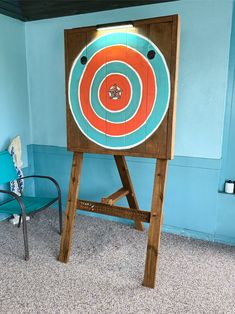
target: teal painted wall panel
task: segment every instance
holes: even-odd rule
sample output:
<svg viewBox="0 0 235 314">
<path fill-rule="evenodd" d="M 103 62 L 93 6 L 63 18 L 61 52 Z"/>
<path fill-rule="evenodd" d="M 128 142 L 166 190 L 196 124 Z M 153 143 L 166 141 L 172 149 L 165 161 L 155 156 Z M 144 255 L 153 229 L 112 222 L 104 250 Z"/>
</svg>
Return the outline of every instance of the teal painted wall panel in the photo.
<svg viewBox="0 0 235 314">
<path fill-rule="evenodd" d="M 27 146 L 30 142 L 30 126 L 27 81 L 27 70 L 25 44 L 25 26 L 23 22 L 5 16 L 0 14 L 0 96 L 0 151 L 7 148 L 11 139 L 17 135 L 21 135 L 23 154 L 24 166 L 27 166 Z"/>
<path fill-rule="evenodd" d="M 217 192 L 219 176 L 219 169 L 212 169 L 193 167 L 185 167 L 182 162 L 182 166 L 171 166 L 170 165 L 166 191 L 165 215 L 164 222 L 168 225 L 180 228 L 192 230 L 205 233 L 214 234 L 217 220 L 217 212 L 216 208 L 217 200 Z"/>
<path fill-rule="evenodd" d="M 233 8 L 233 17 L 231 37 L 230 55 L 229 64 L 228 83 L 227 92 L 226 107 L 225 124 L 223 138 L 223 144 L 221 168 L 220 176 L 219 189 L 220 191 L 224 191 L 224 186 L 225 180 L 230 179 L 235 180 L 235 143 L 234 139 L 235 129 L 235 97 L 234 93 L 235 87 L 235 29 L 235 11 Z M 235 242 L 235 199 L 234 195 L 219 193 L 218 196 L 218 201 L 217 205 L 218 217 L 216 229 L 217 235 L 224 242 L 229 243 L 230 241 Z"/>
<path fill-rule="evenodd" d="M 216 228 L 216 233 L 219 235 L 227 237 L 233 237 L 235 240 L 235 195 L 232 195 L 223 193 L 219 193 L 218 202 L 218 220 Z"/>
<path fill-rule="evenodd" d="M 235 79 L 235 8 L 233 11 L 233 18 L 231 38 L 230 56 L 229 63 L 228 84 L 227 91 L 226 108 L 225 125 L 223 143 L 223 156 L 221 172 L 220 183 L 220 190 L 222 191 L 224 187 L 225 180 L 230 179 L 235 180 L 235 143 L 234 139 L 235 129 L 235 97 L 234 93 L 235 87 L 235 82 L 234 77 Z"/>
<path fill-rule="evenodd" d="M 177 157 L 176 159 L 169 162 L 169 169 L 167 181 L 166 196 L 164 210 L 164 230 L 175 233 L 214 241 L 223 242 L 231 244 L 235 244 L 235 235 L 229 228 L 226 233 L 226 226 L 231 226 L 231 215 L 227 215 L 227 211 L 218 215 L 217 208 L 217 201 L 218 195 L 217 191 L 219 179 L 220 162 L 216 160 L 193 158 Z M 103 197 L 112 193 L 122 186 L 115 165 L 113 158 L 110 156 L 85 154 L 82 172 L 81 181 L 80 198 L 88 199 L 98 201 Z M 62 190 L 64 207 L 65 207 L 69 183 L 69 179 L 72 160 L 72 153 L 66 151 L 66 148 L 41 145 L 31 145 L 29 149 L 33 152 L 34 160 L 34 169 L 36 174 L 50 175 L 56 178 L 61 186 Z M 132 158 L 127 158 L 129 168 L 133 183 L 139 203 L 141 209 L 150 210 L 155 167 L 155 163 L 153 159 Z M 52 185 L 35 182 L 35 192 L 38 197 L 40 195 L 47 196 L 54 191 Z M 132 223 L 131 221 L 115 218 L 106 217 L 106 218 L 124 223 Z M 127 202 L 123 201 L 118 204 L 126 206 Z M 220 231 L 223 227 L 223 233 Z"/>
<path fill-rule="evenodd" d="M 38 21 L 26 23 L 26 39 L 28 71 L 30 86 L 30 102 L 32 111 L 33 143 L 49 145 L 66 146 L 65 105 L 64 59 L 64 29 L 114 22 L 147 18 L 173 14 L 179 14 L 181 18 L 181 35 L 177 116 L 176 137 L 176 155 L 183 156 L 214 158 L 221 159 L 221 153 L 227 80 L 233 1 L 208 0 L 202 1 L 183 0 L 169 3 L 127 8 L 123 9 Z"/>
</svg>

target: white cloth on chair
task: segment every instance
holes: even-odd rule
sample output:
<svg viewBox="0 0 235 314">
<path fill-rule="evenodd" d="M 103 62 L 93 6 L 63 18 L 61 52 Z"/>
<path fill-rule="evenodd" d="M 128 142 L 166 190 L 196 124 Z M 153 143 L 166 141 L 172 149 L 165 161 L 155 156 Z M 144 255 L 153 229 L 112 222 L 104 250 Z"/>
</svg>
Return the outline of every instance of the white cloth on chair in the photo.
<svg viewBox="0 0 235 314">
<path fill-rule="evenodd" d="M 21 141 L 20 136 L 16 136 L 11 142 L 8 148 L 8 150 L 12 157 L 16 170 L 18 178 L 22 178 L 23 177 L 23 173 L 21 169 L 22 165 L 23 167 L 22 156 Z M 16 180 L 10 182 L 10 190 L 20 196 L 21 194 L 21 190 L 23 193 L 24 185 L 24 180 L 22 179 L 18 181 Z M 19 220 L 19 215 L 13 214 L 14 218 L 13 218 L 9 221 L 14 224 L 18 224 Z M 27 220 L 29 220 L 29 217 L 26 217 Z"/>
<path fill-rule="evenodd" d="M 23 177 L 23 173 L 21 169 L 21 168 L 23 165 L 23 163 L 21 157 L 22 153 L 21 146 L 21 141 L 20 136 L 16 136 L 11 142 L 8 148 L 8 150 L 11 155 L 13 159 L 17 174 L 18 178 L 22 178 Z M 10 182 L 10 187 L 11 191 L 15 193 L 20 196 L 21 194 L 20 190 L 21 191 L 23 191 L 24 187 L 24 180 L 20 180 L 19 183 L 15 180 Z"/>
</svg>

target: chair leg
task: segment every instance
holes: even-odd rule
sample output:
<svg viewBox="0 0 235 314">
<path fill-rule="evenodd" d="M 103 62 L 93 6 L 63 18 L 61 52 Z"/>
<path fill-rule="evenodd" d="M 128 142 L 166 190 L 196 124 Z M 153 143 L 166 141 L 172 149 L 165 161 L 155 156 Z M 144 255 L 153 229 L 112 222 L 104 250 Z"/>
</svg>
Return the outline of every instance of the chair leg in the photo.
<svg viewBox="0 0 235 314">
<path fill-rule="evenodd" d="M 27 227 L 26 219 L 26 215 L 22 215 L 22 219 L 23 231 L 24 244 L 25 252 L 25 259 L 26 261 L 29 260 L 29 255 L 28 242 Z"/>
<path fill-rule="evenodd" d="M 59 233 L 61 236 L 62 232 L 62 205 L 61 196 L 60 196 L 58 201 L 59 207 Z"/>
<path fill-rule="evenodd" d="M 22 216 L 20 215 L 19 217 L 18 228 L 20 228 Z"/>
</svg>

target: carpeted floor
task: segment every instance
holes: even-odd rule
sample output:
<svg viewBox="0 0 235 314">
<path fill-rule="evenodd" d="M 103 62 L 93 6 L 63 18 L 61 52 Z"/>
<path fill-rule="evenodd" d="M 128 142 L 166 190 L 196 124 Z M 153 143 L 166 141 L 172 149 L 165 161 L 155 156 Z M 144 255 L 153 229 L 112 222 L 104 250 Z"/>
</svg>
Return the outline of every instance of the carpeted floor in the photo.
<svg viewBox="0 0 235 314">
<path fill-rule="evenodd" d="M 73 254 L 68 264 L 62 264 L 56 260 L 59 248 L 59 236 L 57 232 L 58 219 L 55 210 L 48 210 L 34 217 L 29 224 L 30 259 L 27 263 L 22 259 L 23 251 L 22 230 L 14 227 L 7 222 L 0 223 L 0 313 L 142 313 L 180 313 L 193 313 L 197 314 L 206 313 L 235 313 L 235 248 L 201 241 L 193 240 L 163 233 L 161 245 L 157 286 L 155 290 L 145 288 L 141 285 L 143 277 L 147 234 L 139 232 L 128 226 L 95 218 L 80 216 L 76 218 L 76 225 L 74 237 Z"/>
</svg>

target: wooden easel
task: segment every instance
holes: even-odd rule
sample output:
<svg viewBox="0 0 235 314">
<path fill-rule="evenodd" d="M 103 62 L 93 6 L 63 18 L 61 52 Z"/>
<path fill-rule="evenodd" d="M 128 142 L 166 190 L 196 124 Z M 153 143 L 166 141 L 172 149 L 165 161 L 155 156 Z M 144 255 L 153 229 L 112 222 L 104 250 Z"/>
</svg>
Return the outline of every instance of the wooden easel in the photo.
<svg viewBox="0 0 235 314">
<path fill-rule="evenodd" d="M 174 15 L 165 17 L 136 21 L 133 22 L 135 32 L 151 39 L 158 47 L 165 57 L 170 71 L 171 90 L 168 110 L 158 129 L 146 141 L 139 145 L 127 150 L 116 150 L 106 149 L 92 142 L 80 131 L 75 122 L 69 107 L 68 90 L 66 94 L 67 100 L 67 145 L 69 150 L 73 152 L 73 159 L 66 210 L 64 225 L 60 248 L 59 261 L 67 263 L 70 255 L 73 236 L 74 222 L 76 209 L 108 215 L 135 220 L 135 229 L 143 231 L 143 222 L 150 223 L 145 266 L 143 285 L 147 287 L 154 288 L 155 284 L 156 272 L 159 250 L 164 196 L 167 172 L 168 160 L 173 158 L 174 154 L 174 131 L 177 77 L 177 68 L 179 37 L 179 16 Z M 95 202 L 88 200 L 82 200 L 78 198 L 83 157 L 83 153 L 108 154 L 113 155 L 115 160 L 122 184 L 121 188 L 109 196 L 102 198 L 101 202 Z M 156 158 L 156 165 L 152 198 L 151 212 L 140 210 L 138 204 L 128 169 L 126 161 L 124 156 Z M 96 27 L 65 30 L 66 87 L 68 85 L 70 70 L 77 55 L 89 42 L 97 36 L 97 32 Z M 129 208 L 118 206 L 114 204 L 123 197 L 127 198 Z"/>
<path fill-rule="evenodd" d="M 77 197 L 79 190 L 82 164 L 83 158 L 83 153 L 77 153 L 75 152 L 73 157 L 72 170 L 70 180 L 69 191 L 66 210 L 63 235 L 62 235 L 59 259 L 62 262 L 67 263 L 70 255 L 73 236 L 74 221 L 77 207 L 78 209 L 88 211 L 135 220 L 135 229 L 142 231 L 144 230 L 142 222 L 146 222 L 150 223 L 146 259 L 144 278 L 143 285 L 147 287 L 154 288 L 155 284 L 156 270 L 158 256 L 162 219 L 162 213 L 165 187 L 168 160 L 158 160 L 156 164 L 152 202 L 151 213 L 140 210 L 138 204 L 133 187 L 126 162 L 125 157 L 114 155 L 115 160 L 122 183 L 122 187 L 111 195 L 105 198 L 99 203 L 86 200 L 79 200 Z M 126 195 L 130 208 L 115 206 L 114 203 Z"/>
</svg>

